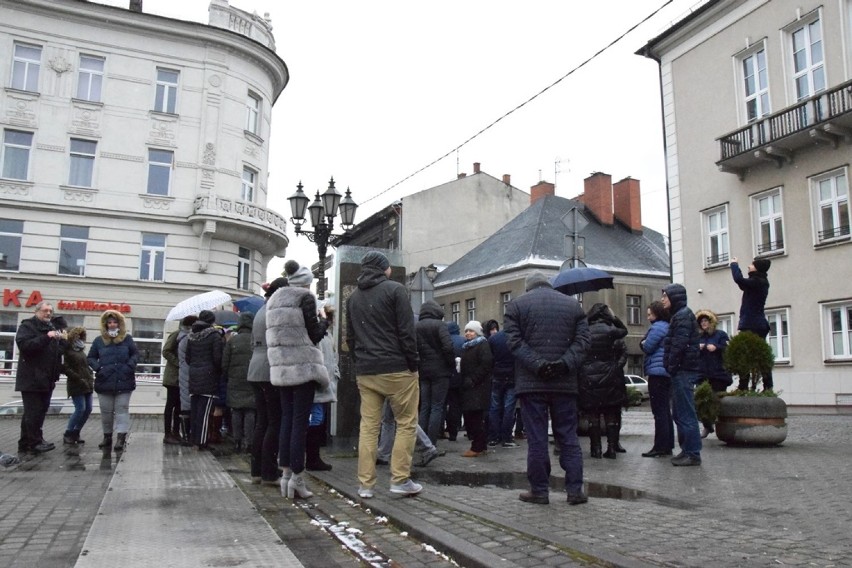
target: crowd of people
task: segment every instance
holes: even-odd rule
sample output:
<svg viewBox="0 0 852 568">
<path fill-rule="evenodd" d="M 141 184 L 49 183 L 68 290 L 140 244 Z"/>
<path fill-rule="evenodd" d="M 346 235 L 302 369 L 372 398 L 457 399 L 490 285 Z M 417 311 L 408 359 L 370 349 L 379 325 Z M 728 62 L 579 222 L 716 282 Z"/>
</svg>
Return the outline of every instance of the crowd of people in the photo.
<svg viewBox="0 0 852 568">
<path fill-rule="evenodd" d="M 527 475 L 531 490 L 519 494 L 522 502 L 549 504 L 549 435 L 552 431 L 569 505 L 583 504 L 583 459 L 578 441 L 579 419 L 587 420 L 591 459 L 614 459 L 626 450 L 620 445 L 621 411 L 628 401 L 624 378 L 627 328 L 606 304 L 596 303 L 586 312 L 575 298 L 554 290 L 546 276 L 536 271 L 525 279 L 526 293 L 506 305 L 503 331 L 496 320 L 467 322 L 462 332 L 455 322 L 445 322 L 442 307 L 433 301 L 423 302 L 416 320 L 405 287 L 391 279 L 390 262 L 375 250 L 364 255 L 356 288 L 346 301 L 346 343 L 354 365 L 361 405 L 357 473 L 360 498 L 374 497 L 377 464 L 390 466 L 390 492 L 414 496 L 424 488 L 411 478 L 412 463 L 424 466 L 445 453 L 439 443 L 457 440 L 462 424 L 470 443 L 462 456 L 475 459 L 494 447 L 518 448 L 517 439 L 527 439 Z M 308 499 L 312 496 L 302 472 L 332 469 L 319 455 L 327 434 L 328 404 L 336 400 L 339 372 L 333 331 L 334 305 L 317 302 L 309 288 L 314 278 L 308 268 L 288 260 L 283 275 L 264 286 L 265 302 L 255 314 L 242 313 L 234 330 L 224 330 L 209 309 L 185 317 L 164 343 L 164 444 L 183 444 L 202 451 L 218 435 L 224 415 L 228 414 L 235 450 L 250 454 L 252 483 L 280 486 L 283 497 Z M 69 329 L 47 301 L 39 303 L 33 317 L 22 322 L 15 339 L 20 353 L 16 384 L 24 403 L 19 452 L 43 453 L 56 447 L 43 438 L 42 427 L 53 388 L 61 373 L 67 375 L 67 393 L 74 405 L 62 443 L 84 444 L 81 433 L 92 410 L 92 392 L 99 394 L 104 452 L 125 451 L 130 423 L 129 410 L 138 352 L 121 313 L 109 309 L 100 317 L 100 332 L 85 355 L 86 331 L 82 328 Z M 733 382 L 722 361 L 728 339 L 711 310 L 690 310 L 685 286 L 670 283 L 646 310 L 650 326 L 641 342 L 654 422 L 654 444 L 642 457 L 672 456 L 676 439 L 682 452 L 670 459 L 674 466 L 700 466 L 702 441 L 713 429 L 712 423 L 699 430 L 693 395 L 696 384 L 706 380 L 714 392 L 725 391 Z M 730 267 L 734 282 L 744 291 L 738 330 L 766 336 L 770 328 L 762 312 L 768 291 L 769 260 L 755 259 L 745 279 L 735 258 Z"/>
</svg>

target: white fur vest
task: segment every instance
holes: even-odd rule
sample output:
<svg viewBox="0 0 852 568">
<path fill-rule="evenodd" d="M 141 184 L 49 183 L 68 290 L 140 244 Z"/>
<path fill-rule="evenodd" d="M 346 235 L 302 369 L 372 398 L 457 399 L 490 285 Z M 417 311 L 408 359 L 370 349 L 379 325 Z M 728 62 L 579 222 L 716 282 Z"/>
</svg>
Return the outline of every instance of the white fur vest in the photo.
<svg viewBox="0 0 852 568">
<path fill-rule="evenodd" d="M 268 301 L 266 312 L 266 332 L 267 352 L 270 365 L 270 382 L 276 386 L 295 386 L 316 380 L 320 388 L 326 388 L 330 382 L 321 350 L 314 345 L 308 334 L 301 301 L 312 292 L 304 288 L 286 287 L 278 290 Z"/>
</svg>

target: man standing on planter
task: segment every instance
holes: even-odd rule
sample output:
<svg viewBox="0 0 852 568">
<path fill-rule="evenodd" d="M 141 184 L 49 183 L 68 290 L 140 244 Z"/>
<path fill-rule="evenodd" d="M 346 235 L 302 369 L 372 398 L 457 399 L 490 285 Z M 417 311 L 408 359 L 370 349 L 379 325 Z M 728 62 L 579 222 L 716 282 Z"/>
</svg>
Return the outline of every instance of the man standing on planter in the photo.
<svg viewBox="0 0 852 568">
<path fill-rule="evenodd" d="M 696 319 L 692 311 L 687 305 L 687 291 L 681 284 L 670 284 L 663 289 L 662 302 L 671 315 L 669 331 L 664 343 L 664 367 L 671 377 L 672 387 L 672 412 L 678 433 L 678 438 L 682 452 L 671 460 L 673 466 L 699 466 L 701 462 L 700 454 L 702 445 L 693 395 L 693 386 L 699 374 L 699 330 Z"/>
<path fill-rule="evenodd" d="M 770 330 L 770 326 L 765 315 L 765 303 L 769 292 L 768 271 L 772 262 L 768 259 L 756 258 L 748 268 L 748 278 L 744 277 L 738 263 L 738 259 L 734 256 L 730 265 L 733 280 L 743 292 L 739 316 L 738 330 L 752 332 L 765 340 Z M 762 378 L 764 390 L 773 390 L 774 383 L 771 371 L 765 374 Z M 749 386 L 747 378 L 740 377 L 738 390 L 748 390 Z"/>
</svg>

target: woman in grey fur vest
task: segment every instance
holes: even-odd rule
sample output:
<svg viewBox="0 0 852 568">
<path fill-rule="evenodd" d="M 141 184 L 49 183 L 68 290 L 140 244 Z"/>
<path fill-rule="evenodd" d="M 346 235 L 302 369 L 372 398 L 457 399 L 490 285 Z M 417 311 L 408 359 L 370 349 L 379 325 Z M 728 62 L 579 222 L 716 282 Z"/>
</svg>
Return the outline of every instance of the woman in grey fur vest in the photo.
<svg viewBox="0 0 852 568">
<path fill-rule="evenodd" d="M 327 324 L 325 320 L 319 321 L 316 300 L 307 288 L 313 279 L 310 271 L 290 260 L 285 266 L 288 276 L 289 286 L 281 288 L 272 295 L 266 306 L 266 338 L 270 371 L 270 382 L 279 389 L 281 400 L 281 426 L 279 444 L 279 465 L 282 470 L 281 490 L 284 497 L 292 498 L 297 495 L 304 499 L 313 496 L 305 485 L 301 474 L 305 467 L 305 446 L 309 415 L 315 392 L 328 387 L 329 379 L 322 354 L 317 345 L 325 334 Z"/>
</svg>

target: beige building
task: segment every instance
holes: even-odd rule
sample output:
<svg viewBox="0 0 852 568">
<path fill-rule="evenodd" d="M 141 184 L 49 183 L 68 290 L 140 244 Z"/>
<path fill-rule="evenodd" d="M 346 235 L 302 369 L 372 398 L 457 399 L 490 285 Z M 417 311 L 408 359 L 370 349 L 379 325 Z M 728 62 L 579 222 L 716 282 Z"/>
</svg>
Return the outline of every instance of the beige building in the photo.
<svg viewBox="0 0 852 568">
<path fill-rule="evenodd" d="M 15 358 L 13 337 L 19 321 L 32 316 L 35 302 L 45 298 L 72 324 L 97 330 L 99 314 L 108 306 L 124 312 L 145 357 L 140 372 L 157 372 L 166 314 L 178 301 L 206 290 L 221 289 L 235 298 L 256 293 L 272 256 L 283 255 L 288 243 L 284 217 L 266 207 L 271 108 L 290 78 L 285 63 L 275 54 L 270 22 L 229 6 L 228 0 L 212 0 L 209 25 L 166 18 L 131 10 L 72 0 L 20 0 L 0 3 L 0 132 L 0 272 L 4 287 L 0 312 L 0 368 L 8 374 Z"/>
<path fill-rule="evenodd" d="M 852 3 L 842 0 L 832 2 L 779 0 L 713 0 L 648 43 L 639 53 L 659 61 L 663 104 L 674 280 L 687 285 L 690 307 L 714 309 L 728 331 L 736 329 L 741 293 L 732 280 L 728 263 L 737 256 L 743 269 L 757 256 L 772 260 L 767 315 L 772 327 L 768 340 L 776 355 L 775 385 L 789 404 L 833 407 L 852 403 L 852 259 L 848 181 L 852 144 Z"/>
</svg>

